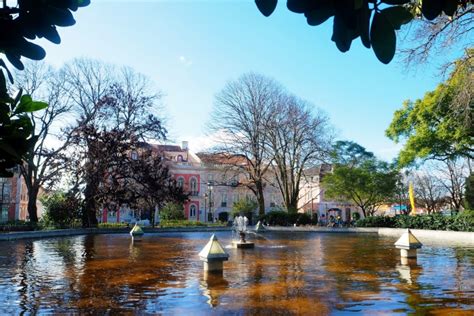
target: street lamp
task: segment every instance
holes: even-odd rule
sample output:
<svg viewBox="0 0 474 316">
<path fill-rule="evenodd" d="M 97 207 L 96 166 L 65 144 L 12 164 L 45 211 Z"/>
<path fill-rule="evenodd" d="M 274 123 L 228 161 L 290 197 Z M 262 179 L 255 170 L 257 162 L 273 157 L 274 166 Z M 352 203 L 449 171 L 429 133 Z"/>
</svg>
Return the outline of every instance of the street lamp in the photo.
<svg viewBox="0 0 474 316">
<path fill-rule="evenodd" d="M 208 195 L 206 192 L 204 195 L 204 221 L 207 222 L 207 217 L 208 219 L 207 212 L 207 201 Z"/>
<path fill-rule="evenodd" d="M 208 186 L 209 198 L 209 214 L 211 214 L 212 218 L 211 217 L 211 222 L 215 221 L 214 220 L 214 218 L 212 210 L 212 194 L 213 186 L 211 182 L 208 182 Z M 209 222 L 209 217 L 208 220 Z"/>
</svg>

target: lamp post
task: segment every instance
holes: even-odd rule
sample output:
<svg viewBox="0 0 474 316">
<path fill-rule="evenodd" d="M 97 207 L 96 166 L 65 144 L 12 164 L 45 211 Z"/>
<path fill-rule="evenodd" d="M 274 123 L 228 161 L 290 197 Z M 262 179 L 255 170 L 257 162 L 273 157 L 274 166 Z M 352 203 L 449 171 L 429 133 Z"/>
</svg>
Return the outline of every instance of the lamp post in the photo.
<svg viewBox="0 0 474 316">
<path fill-rule="evenodd" d="M 208 182 L 209 201 L 209 214 L 211 214 L 212 218 L 211 217 L 211 222 L 215 221 L 214 220 L 214 218 L 212 210 L 213 203 L 212 202 L 212 194 L 213 186 L 211 182 Z"/>
<path fill-rule="evenodd" d="M 204 222 L 205 222 L 209 221 L 207 219 L 207 201 L 208 195 L 206 192 L 204 195 Z"/>
</svg>

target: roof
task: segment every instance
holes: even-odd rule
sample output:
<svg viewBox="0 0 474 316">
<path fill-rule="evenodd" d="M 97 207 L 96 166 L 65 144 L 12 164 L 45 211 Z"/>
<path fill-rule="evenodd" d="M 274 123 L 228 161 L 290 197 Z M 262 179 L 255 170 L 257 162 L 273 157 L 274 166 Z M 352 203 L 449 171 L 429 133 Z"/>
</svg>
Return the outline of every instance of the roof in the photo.
<svg viewBox="0 0 474 316">
<path fill-rule="evenodd" d="M 182 149 L 180 146 L 176 145 L 167 145 L 151 144 L 147 144 L 151 149 L 156 151 L 159 152 L 186 152 L 186 150 Z"/>
<path fill-rule="evenodd" d="M 208 164 L 213 164 L 234 165 L 245 165 L 247 164 L 247 160 L 244 156 L 233 155 L 225 153 L 208 153 L 200 152 L 202 153 L 197 153 L 197 155 L 201 160 L 203 163 Z"/>
</svg>

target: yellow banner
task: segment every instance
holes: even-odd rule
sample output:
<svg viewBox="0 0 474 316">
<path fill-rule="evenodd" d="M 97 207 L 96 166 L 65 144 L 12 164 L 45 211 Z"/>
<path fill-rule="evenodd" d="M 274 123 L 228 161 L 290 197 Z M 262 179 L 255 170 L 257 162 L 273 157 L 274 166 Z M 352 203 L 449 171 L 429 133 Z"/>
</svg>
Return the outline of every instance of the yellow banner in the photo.
<svg viewBox="0 0 474 316">
<path fill-rule="evenodd" d="M 411 205 L 411 214 L 414 215 L 416 214 L 415 203 L 414 194 L 414 190 L 412 182 L 410 182 L 409 185 L 409 197 Z"/>
</svg>

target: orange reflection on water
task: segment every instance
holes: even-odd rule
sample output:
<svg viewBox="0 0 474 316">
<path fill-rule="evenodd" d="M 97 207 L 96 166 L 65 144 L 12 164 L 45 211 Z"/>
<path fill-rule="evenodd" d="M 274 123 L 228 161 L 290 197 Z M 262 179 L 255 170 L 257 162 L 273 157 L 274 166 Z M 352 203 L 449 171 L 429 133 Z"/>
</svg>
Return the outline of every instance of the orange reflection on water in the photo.
<svg viewBox="0 0 474 316">
<path fill-rule="evenodd" d="M 474 291 L 472 287 L 474 254 L 473 249 L 437 248 L 424 247 L 420 252 L 418 260 L 408 265 L 401 265 L 398 250 L 393 247 L 393 240 L 370 235 L 340 234 L 267 233 L 255 240 L 256 249 L 238 249 L 226 248 L 230 255 L 229 261 L 224 263 L 224 273 L 215 275 L 205 273 L 197 254 L 210 238 L 208 233 L 147 234 L 142 241 L 132 242 L 128 235 L 100 235 L 0 243 L 0 249 L 4 249 L 8 256 L 0 254 L 0 314 L 38 313 L 160 313 L 180 315 L 219 314 L 269 315 L 280 314 L 325 315 L 353 312 L 376 314 L 410 313 L 419 314 L 469 314 L 473 309 Z M 231 233 L 223 232 L 217 235 L 224 246 L 230 245 Z"/>
</svg>

